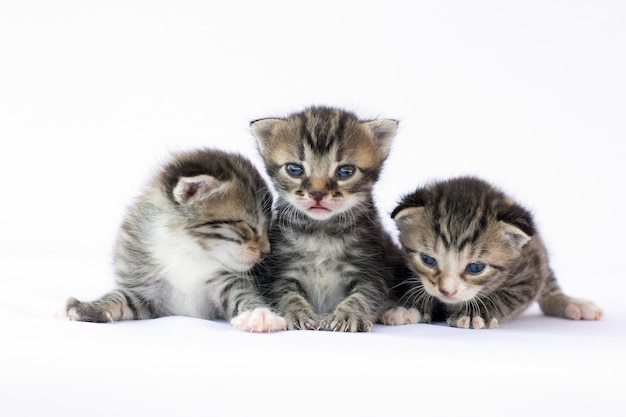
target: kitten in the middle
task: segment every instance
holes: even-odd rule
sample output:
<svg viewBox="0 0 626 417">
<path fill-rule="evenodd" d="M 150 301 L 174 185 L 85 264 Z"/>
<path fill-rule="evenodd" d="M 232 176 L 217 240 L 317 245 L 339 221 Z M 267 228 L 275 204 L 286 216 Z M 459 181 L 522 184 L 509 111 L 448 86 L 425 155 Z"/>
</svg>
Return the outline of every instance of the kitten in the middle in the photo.
<svg viewBox="0 0 626 417">
<path fill-rule="evenodd" d="M 273 118 L 256 120 L 250 124 L 257 141 L 267 172 L 277 191 L 276 216 L 270 235 L 272 250 L 264 265 L 266 272 L 262 287 L 273 305 L 286 320 L 288 329 L 317 329 L 354 332 L 370 330 L 387 290 L 392 264 L 400 258 L 400 252 L 382 226 L 373 201 L 372 189 L 379 176 L 398 125 L 397 121 L 388 119 L 361 121 L 352 113 L 328 107 L 312 107 L 283 119 Z"/>
</svg>

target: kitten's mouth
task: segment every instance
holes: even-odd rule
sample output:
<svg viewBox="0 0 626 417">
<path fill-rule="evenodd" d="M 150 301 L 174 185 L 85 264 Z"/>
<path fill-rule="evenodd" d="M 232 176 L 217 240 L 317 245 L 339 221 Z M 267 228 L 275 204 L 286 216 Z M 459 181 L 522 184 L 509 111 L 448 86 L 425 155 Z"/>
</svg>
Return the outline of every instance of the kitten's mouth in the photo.
<svg viewBox="0 0 626 417">
<path fill-rule="evenodd" d="M 331 210 L 319 204 L 315 204 L 311 206 L 310 206 L 307 211 L 309 215 L 313 216 L 315 218 L 327 218 L 330 214 L 331 216 Z"/>
<path fill-rule="evenodd" d="M 318 203 L 316 203 L 309 207 L 306 211 L 309 216 L 315 219 L 320 220 L 324 220 L 328 218 L 333 215 L 332 211 L 329 208 L 325 207 Z"/>
<path fill-rule="evenodd" d="M 329 212 L 330 210 L 320 204 L 315 204 L 311 206 L 310 206 L 308 210 L 313 211 L 325 211 Z"/>
</svg>

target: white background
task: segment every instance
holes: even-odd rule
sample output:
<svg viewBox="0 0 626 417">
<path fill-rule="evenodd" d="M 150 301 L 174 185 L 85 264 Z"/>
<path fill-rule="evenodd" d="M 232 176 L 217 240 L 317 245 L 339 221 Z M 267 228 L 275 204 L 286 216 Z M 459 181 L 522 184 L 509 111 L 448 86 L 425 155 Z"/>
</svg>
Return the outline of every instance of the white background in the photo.
<svg viewBox="0 0 626 417">
<path fill-rule="evenodd" d="M 224 1 L 121 1 L 0 1 L 0 336 L 0 414 L 4 416 L 75 415 L 433 415 L 622 415 L 626 367 L 624 241 L 626 230 L 623 213 L 626 148 L 626 3 L 618 1 Z M 239 151 L 260 163 L 248 123 L 255 118 L 287 115 L 312 104 L 341 106 L 365 118 L 397 118 L 401 124 L 375 195 L 390 232 L 395 231 L 387 217 L 401 196 L 429 180 L 467 174 L 478 175 L 502 187 L 534 213 L 561 284 L 568 293 L 593 300 L 606 310 L 601 322 L 573 322 L 541 316 L 537 307 L 495 331 L 466 331 L 440 326 L 375 327 L 371 334 L 347 335 L 322 332 L 285 332 L 267 336 L 231 331 L 226 324 L 179 317 L 111 325 L 73 323 L 54 316 L 67 297 L 94 298 L 113 287 L 111 260 L 113 242 L 126 207 L 170 151 L 205 146 Z"/>
</svg>

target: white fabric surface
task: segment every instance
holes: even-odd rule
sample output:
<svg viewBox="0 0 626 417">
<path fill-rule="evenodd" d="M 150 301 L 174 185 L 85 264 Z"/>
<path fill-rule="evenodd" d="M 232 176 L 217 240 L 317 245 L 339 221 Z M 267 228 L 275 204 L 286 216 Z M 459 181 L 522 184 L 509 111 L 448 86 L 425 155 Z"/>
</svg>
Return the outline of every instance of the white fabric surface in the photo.
<svg viewBox="0 0 626 417">
<path fill-rule="evenodd" d="M 626 5 L 619 1 L 370 1 L 263 2 L 61 1 L 0 2 L 0 179 L 0 416 L 230 416 L 351 416 L 623 416 L 626 370 L 624 239 L 624 183 L 626 91 Z M 494 330 L 460 330 L 441 325 L 377 326 L 367 335 L 308 331 L 252 334 L 231 330 L 226 323 L 179 317 L 105 325 L 71 322 L 57 314 L 68 296 L 92 299 L 113 288 L 111 251 L 125 208 L 168 151 L 206 145 L 239 151 L 260 162 L 247 123 L 256 118 L 285 115 L 311 104 L 344 106 L 364 117 L 398 118 L 401 126 L 375 195 L 390 232 L 394 230 L 388 216 L 400 196 L 431 179 L 473 173 L 500 185 L 534 212 L 561 285 L 568 293 L 595 301 L 606 313 L 600 322 L 576 322 L 542 316 L 536 305 L 519 318 Z"/>
</svg>

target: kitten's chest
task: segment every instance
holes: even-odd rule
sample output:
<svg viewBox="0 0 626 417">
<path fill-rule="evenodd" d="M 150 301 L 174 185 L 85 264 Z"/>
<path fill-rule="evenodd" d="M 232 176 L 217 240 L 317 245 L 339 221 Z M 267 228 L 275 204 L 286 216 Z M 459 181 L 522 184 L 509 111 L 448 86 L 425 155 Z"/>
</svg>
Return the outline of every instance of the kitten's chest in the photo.
<svg viewBox="0 0 626 417">
<path fill-rule="evenodd" d="M 350 282 L 349 273 L 356 269 L 347 259 L 346 253 L 347 249 L 345 239 L 325 236 L 292 236 L 291 242 L 288 246 L 289 256 L 294 261 L 290 263 L 292 277 L 298 280 L 305 289 L 315 310 L 320 314 L 327 314 L 333 311 L 336 307 L 346 296 L 346 289 Z"/>
<path fill-rule="evenodd" d="M 170 285 L 171 291 L 168 302 L 172 314 L 204 318 L 214 318 L 221 315 L 219 304 L 213 301 L 211 296 L 212 292 L 208 280 L 224 268 L 213 259 L 190 237 L 183 232 L 163 229 L 158 231 L 158 235 L 152 246 L 153 256 L 160 266 L 161 271 L 159 276 Z"/>
</svg>

